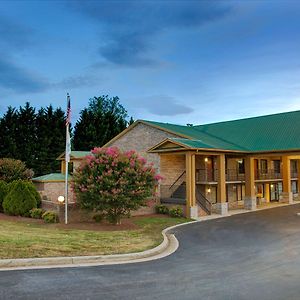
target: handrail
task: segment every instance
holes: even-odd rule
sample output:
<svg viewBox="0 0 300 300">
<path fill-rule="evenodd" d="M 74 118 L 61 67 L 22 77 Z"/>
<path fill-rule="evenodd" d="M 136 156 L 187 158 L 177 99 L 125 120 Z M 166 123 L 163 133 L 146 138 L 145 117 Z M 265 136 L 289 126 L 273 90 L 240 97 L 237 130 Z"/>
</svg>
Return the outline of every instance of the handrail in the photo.
<svg viewBox="0 0 300 300">
<path fill-rule="evenodd" d="M 173 183 L 170 187 L 169 189 L 171 189 L 180 179 L 186 172 L 187 171 L 182 171 L 184 172 L 180 175 L 179 176 Z"/>
<path fill-rule="evenodd" d="M 211 214 L 211 209 L 212 205 L 210 201 L 200 192 L 198 188 L 196 188 L 196 200 L 201 207 L 207 214 Z"/>
</svg>

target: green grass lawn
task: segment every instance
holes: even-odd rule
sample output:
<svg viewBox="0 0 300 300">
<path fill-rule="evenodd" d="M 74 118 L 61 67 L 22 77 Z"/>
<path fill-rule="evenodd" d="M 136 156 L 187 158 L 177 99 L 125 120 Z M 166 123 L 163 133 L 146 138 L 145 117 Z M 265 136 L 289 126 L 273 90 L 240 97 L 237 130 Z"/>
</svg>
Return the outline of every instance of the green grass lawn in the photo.
<svg viewBox="0 0 300 300">
<path fill-rule="evenodd" d="M 0 259 L 9 258 L 43 257 L 60 256 L 92 255 L 113 254 L 137 252 L 152 248 L 158 245 L 162 240 L 161 231 L 165 228 L 177 224 L 190 221 L 188 219 L 180 218 L 157 217 L 153 216 L 149 217 L 141 217 L 132 219 L 134 223 L 138 226 L 137 229 L 122 231 L 94 231 L 56 228 L 50 225 L 29 223 L 30 222 L 15 222 L 0 220 Z"/>
</svg>

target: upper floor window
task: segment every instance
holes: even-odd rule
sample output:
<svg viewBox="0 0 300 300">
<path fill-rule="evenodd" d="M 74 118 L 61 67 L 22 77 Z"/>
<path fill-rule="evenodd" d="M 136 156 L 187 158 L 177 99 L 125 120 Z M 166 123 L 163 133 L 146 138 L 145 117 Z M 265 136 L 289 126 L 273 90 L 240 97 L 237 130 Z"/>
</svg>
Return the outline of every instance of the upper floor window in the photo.
<svg viewBox="0 0 300 300">
<path fill-rule="evenodd" d="M 280 160 L 275 160 L 273 161 L 274 171 L 276 173 L 280 173 L 280 167 L 281 163 Z"/>
<path fill-rule="evenodd" d="M 268 170 L 268 165 L 267 160 L 263 159 L 261 159 L 260 162 L 260 169 L 262 174 L 266 174 Z"/>
<path fill-rule="evenodd" d="M 293 173 L 297 173 L 297 160 L 291 160 L 291 172 Z"/>
<path fill-rule="evenodd" d="M 245 172 L 245 168 L 244 159 L 240 159 L 239 161 L 238 159 L 238 170 L 239 174 L 244 174 Z"/>
</svg>

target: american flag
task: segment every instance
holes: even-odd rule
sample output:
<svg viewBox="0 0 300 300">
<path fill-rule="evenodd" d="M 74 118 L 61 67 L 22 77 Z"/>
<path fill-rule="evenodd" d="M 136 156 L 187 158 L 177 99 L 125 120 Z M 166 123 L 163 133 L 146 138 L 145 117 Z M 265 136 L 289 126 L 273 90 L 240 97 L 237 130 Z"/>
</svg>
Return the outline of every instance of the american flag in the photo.
<svg viewBox="0 0 300 300">
<path fill-rule="evenodd" d="M 67 95 L 67 113 L 66 122 L 66 126 L 68 126 L 70 124 L 71 120 L 71 112 L 70 97 L 68 93 Z"/>
<path fill-rule="evenodd" d="M 69 127 L 71 119 L 71 114 L 70 97 L 68 93 L 67 96 L 67 109 L 66 126 L 66 145 L 65 160 L 66 162 L 70 162 L 71 149 L 71 145 L 70 134 Z"/>
</svg>

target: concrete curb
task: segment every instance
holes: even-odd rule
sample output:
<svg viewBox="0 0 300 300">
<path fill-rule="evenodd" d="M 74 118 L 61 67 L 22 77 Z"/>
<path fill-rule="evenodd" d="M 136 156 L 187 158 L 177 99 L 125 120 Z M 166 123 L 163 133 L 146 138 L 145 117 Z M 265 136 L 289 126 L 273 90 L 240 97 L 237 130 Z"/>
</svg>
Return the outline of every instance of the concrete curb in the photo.
<svg viewBox="0 0 300 300">
<path fill-rule="evenodd" d="M 142 252 L 131 253 L 127 254 L 104 255 L 94 256 L 84 256 L 62 257 L 36 258 L 12 259 L 0 259 L 0 271 L 30 269 L 54 268 L 69 267 L 95 266 L 104 265 L 122 264 L 144 262 L 165 257 L 175 252 L 179 245 L 178 241 L 174 235 L 175 234 L 167 234 L 168 231 L 180 226 L 193 223 L 198 221 L 189 222 L 180 224 L 166 228 L 162 232 L 163 238 L 163 242 L 156 247 Z"/>
</svg>

